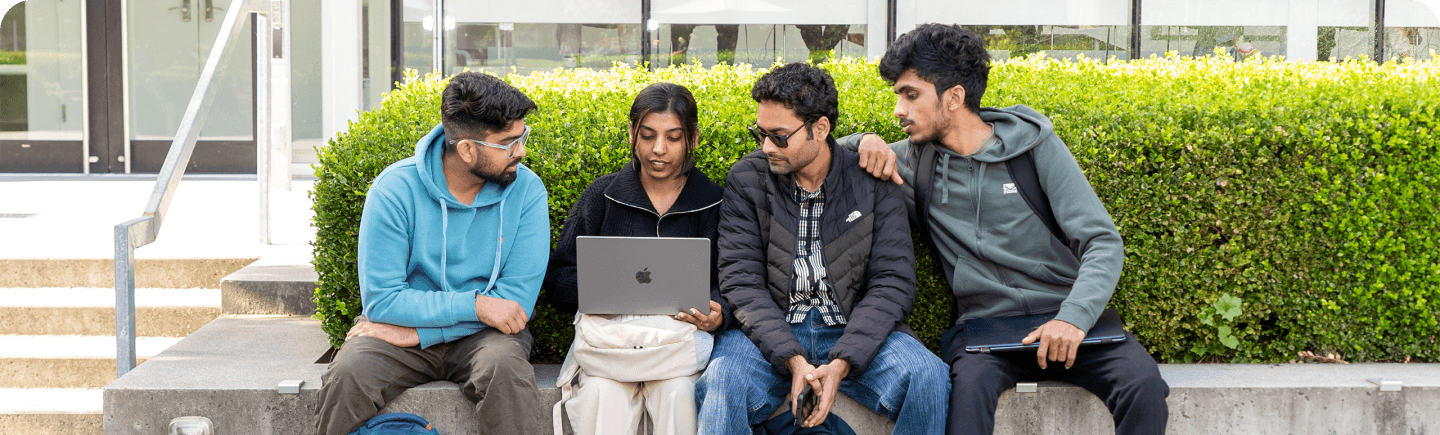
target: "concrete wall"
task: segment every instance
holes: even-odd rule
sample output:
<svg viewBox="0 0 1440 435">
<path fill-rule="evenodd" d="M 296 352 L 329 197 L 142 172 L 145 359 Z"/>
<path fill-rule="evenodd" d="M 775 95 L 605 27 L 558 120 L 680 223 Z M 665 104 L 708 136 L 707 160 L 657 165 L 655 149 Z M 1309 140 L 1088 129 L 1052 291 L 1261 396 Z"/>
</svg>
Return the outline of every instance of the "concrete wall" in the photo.
<svg viewBox="0 0 1440 435">
<path fill-rule="evenodd" d="M 200 414 L 216 422 L 216 434 L 287 434 L 311 432 L 323 365 L 313 363 L 327 348 L 326 339 L 313 318 L 281 316 L 223 316 L 106 387 L 104 425 L 105 434 L 162 434 L 171 418 Z M 1424 434 L 1440 430 L 1440 364 L 1260 365 L 1162 364 L 1161 371 L 1171 388 L 1168 434 Z M 1000 398 L 996 434 L 1113 434 L 1111 414 L 1094 395 L 1070 384 L 1042 381 L 1036 393 L 1007 392 Z M 422 414 L 447 433 L 473 433 L 479 430 L 468 403 L 452 383 L 434 383 L 406 392 L 385 409 Z M 860 433 L 887 433 L 891 423 L 851 403 L 839 406 L 837 412 Z M 537 369 L 544 421 L 550 422 L 550 407 L 560 396 L 552 386 L 557 367 L 540 365 Z M 279 395 L 275 387 L 286 378 L 306 381 L 299 395 Z M 1400 379 L 1404 387 L 1399 392 L 1380 392 L 1370 378 Z"/>
</svg>

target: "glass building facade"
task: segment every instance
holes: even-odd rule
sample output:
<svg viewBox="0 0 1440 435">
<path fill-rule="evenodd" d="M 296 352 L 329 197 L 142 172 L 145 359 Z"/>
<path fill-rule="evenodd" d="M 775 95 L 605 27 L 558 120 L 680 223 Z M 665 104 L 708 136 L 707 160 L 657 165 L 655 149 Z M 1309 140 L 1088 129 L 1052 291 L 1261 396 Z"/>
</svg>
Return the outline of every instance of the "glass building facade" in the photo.
<svg viewBox="0 0 1440 435">
<path fill-rule="evenodd" d="M 961 24 L 985 37 L 994 59 L 1014 58 L 1040 52 L 1059 58 L 1131 59 L 1174 52 L 1185 57 L 1217 53 L 1235 58 L 1279 55 L 1295 61 L 1360 58 L 1433 60 L 1440 50 L 1440 0 L 1012 0 L 1004 3 L 984 0 L 456 0 L 275 0 L 283 7 L 289 63 L 290 112 L 287 127 L 297 155 L 324 144 L 348 115 L 377 106 L 405 69 L 450 74 L 466 70 L 523 73 L 561 68 L 605 68 L 617 63 L 651 65 L 745 63 L 758 66 L 831 56 L 878 57 L 895 36 L 929 22 Z M 157 170 L 196 83 L 229 0 L 118 1 L 108 0 L 0 0 L 0 172 L 143 173 Z M 231 44 L 235 54 L 221 67 L 209 118 L 200 135 L 193 172 L 241 172 L 254 171 L 250 61 L 246 44 Z M 337 86 L 335 71 L 355 70 L 358 80 Z M 96 89 L 114 93 L 120 103 L 95 104 Z M 329 21 L 337 9 L 359 18 L 339 25 Z M 97 62 L 114 66 L 112 76 L 97 75 Z M 343 50 L 349 63 L 328 61 Z M 102 135 L 95 124 L 114 126 Z"/>
</svg>

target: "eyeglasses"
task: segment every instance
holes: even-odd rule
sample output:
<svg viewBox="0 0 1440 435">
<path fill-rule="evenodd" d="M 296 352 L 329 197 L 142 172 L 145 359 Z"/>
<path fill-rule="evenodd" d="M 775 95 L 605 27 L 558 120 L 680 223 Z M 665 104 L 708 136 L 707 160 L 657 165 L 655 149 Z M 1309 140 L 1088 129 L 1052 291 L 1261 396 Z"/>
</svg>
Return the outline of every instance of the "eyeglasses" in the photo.
<svg viewBox="0 0 1440 435">
<path fill-rule="evenodd" d="M 762 129 L 757 124 L 751 125 L 748 129 L 758 146 L 763 147 L 764 143 L 767 138 L 771 140 L 778 148 L 788 148 L 788 139 L 809 126 L 812 122 L 806 122 L 789 134 L 782 136 L 770 133 Z"/>
<path fill-rule="evenodd" d="M 470 141 L 485 146 L 501 149 L 507 151 L 507 158 L 514 158 L 514 147 L 518 145 L 523 146 L 527 143 L 529 135 L 531 131 L 531 127 L 526 125 L 521 136 L 508 144 L 503 145 L 490 143 L 484 141 L 473 139 L 455 139 L 448 141 L 449 146 L 454 146 L 463 141 Z"/>
</svg>

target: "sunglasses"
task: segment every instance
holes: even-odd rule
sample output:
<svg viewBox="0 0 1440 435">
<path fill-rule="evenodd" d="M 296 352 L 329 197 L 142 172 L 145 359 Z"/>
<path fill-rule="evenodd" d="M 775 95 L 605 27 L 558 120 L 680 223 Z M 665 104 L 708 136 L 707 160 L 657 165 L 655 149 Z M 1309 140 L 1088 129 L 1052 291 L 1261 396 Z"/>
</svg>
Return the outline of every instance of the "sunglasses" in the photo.
<svg viewBox="0 0 1440 435">
<path fill-rule="evenodd" d="M 769 139 L 777 148 L 788 148 L 788 139 L 809 126 L 812 122 L 806 122 L 789 134 L 784 136 L 767 132 L 759 127 L 757 123 L 747 128 L 758 145 L 763 147 L 765 140 Z"/>
<path fill-rule="evenodd" d="M 518 138 L 505 145 L 489 143 L 484 141 L 472 139 L 455 139 L 448 141 L 450 146 L 454 146 L 463 141 L 470 141 L 485 146 L 501 149 L 507 152 L 507 158 L 514 158 L 514 147 L 519 146 L 523 146 L 527 143 L 528 137 L 531 131 L 531 127 L 527 125 L 524 129 L 522 135 Z"/>
</svg>

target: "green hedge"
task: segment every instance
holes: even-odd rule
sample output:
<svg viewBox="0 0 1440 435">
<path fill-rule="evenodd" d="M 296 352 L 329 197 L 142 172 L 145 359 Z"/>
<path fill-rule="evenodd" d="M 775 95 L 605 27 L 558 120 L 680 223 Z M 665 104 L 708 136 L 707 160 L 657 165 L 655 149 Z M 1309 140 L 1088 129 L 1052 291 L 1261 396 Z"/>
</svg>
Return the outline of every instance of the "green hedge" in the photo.
<svg viewBox="0 0 1440 435">
<path fill-rule="evenodd" d="M 0 51 L 0 65 L 23 65 L 27 63 L 27 59 L 26 52 L 22 51 Z"/>
<path fill-rule="evenodd" d="M 1120 310 L 1127 326 L 1154 355 L 1165 361 L 1282 362 L 1301 352 L 1338 353 L 1350 361 L 1440 360 L 1435 340 L 1440 293 L 1440 220 L 1435 214 L 1440 171 L 1436 127 L 1440 122 L 1440 63 L 1286 63 L 1271 59 L 1236 63 L 1223 59 L 1152 58 L 1134 61 L 1060 61 L 1037 56 L 995 63 L 985 106 L 1026 104 L 1050 116 L 1112 215 L 1126 241 L 1127 266 L 1111 305 Z M 568 70 L 505 78 L 532 97 L 542 109 L 527 120 L 535 128 L 527 162 L 549 188 L 552 231 L 557 235 L 573 201 L 595 177 L 618 169 L 628 156 L 625 139 L 627 108 L 635 93 L 650 82 L 666 81 L 687 85 L 700 101 L 702 134 L 698 168 L 721 182 L 731 163 L 754 148 L 744 128 L 754 121 L 754 105 L 747 93 L 758 73 L 747 66 L 702 68 L 694 65 L 649 71 L 623 67 L 606 70 Z M 389 163 L 412 154 L 414 142 L 436 124 L 443 77 L 410 78 L 321 151 L 314 191 L 318 316 L 337 347 L 359 307 L 355 261 L 359 218 L 368 183 Z M 842 108 L 837 134 L 872 130 L 894 140 L 902 135 L 891 115 L 895 98 L 871 62 L 845 59 L 824 63 L 840 87 Z M 949 304 L 929 253 L 919 252 L 920 298 L 908 322 L 933 350 L 946 323 Z M 558 362 L 572 335 L 569 322 L 542 303 L 532 324 L 537 340 L 535 362 Z"/>
</svg>

